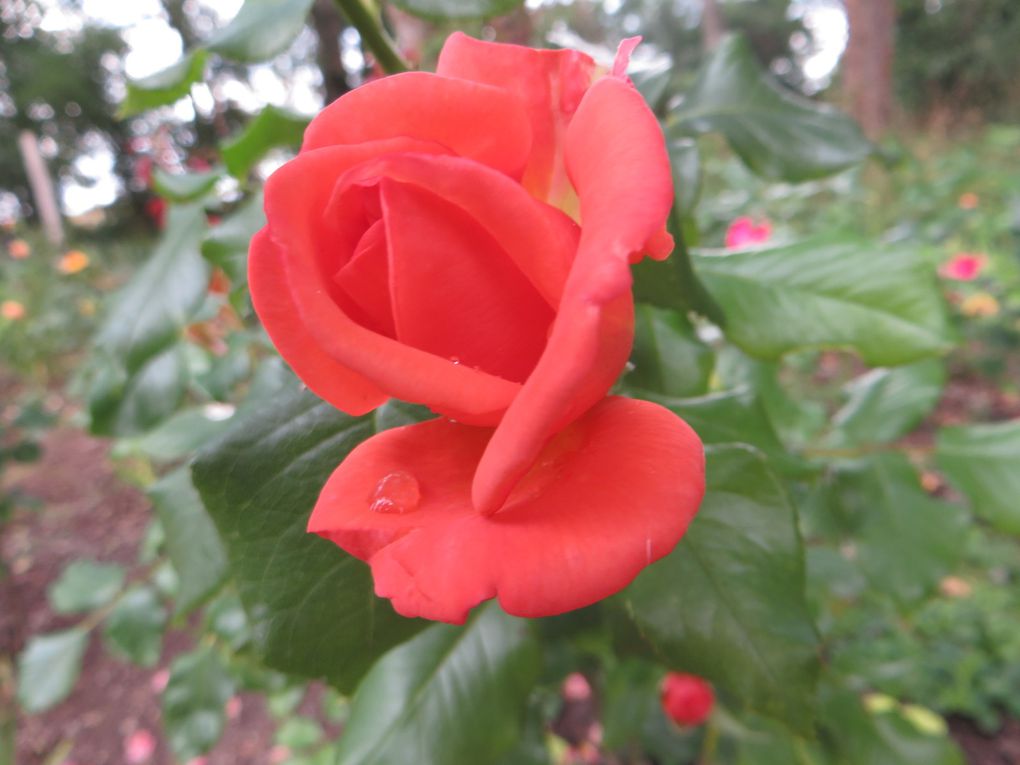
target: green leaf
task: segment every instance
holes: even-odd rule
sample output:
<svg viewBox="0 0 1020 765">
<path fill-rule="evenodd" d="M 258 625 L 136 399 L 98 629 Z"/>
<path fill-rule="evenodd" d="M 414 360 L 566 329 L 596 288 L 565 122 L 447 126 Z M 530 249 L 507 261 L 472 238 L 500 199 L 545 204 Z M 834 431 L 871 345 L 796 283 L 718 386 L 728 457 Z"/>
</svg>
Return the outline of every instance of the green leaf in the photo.
<svg viewBox="0 0 1020 765">
<path fill-rule="evenodd" d="M 161 195 L 174 202 L 187 202 L 199 199 L 209 193 L 223 176 L 222 169 L 216 168 L 206 171 L 171 174 L 157 167 L 153 175 L 153 187 Z"/>
<path fill-rule="evenodd" d="M 754 447 L 770 460 L 771 466 L 784 472 L 796 475 L 811 473 L 811 468 L 799 459 L 789 453 L 779 439 L 759 398 L 749 387 L 736 390 L 683 399 L 641 392 L 641 396 L 666 407 L 681 417 L 691 426 L 706 445 L 737 444 L 747 444 Z"/>
<path fill-rule="evenodd" d="M 903 605 L 916 602 L 932 591 L 940 580 L 953 568 L 962 553 L 967 514 L 958 506 L 931 498 L 923 490 L 913 467 L 904 454 L 889 452 L 874 455 L 841 471 L 838 484 L 840 501 L 846 510 L 856 516 L 857 528 L 855 534 L 858 562 L 873 586 L 890 595 Z"/>
<path fill-rule="evenodd" d="M 726 337 L 752 356 L 773 360 L 796 348 L 854 348 L 868 364 L 885 366 L 908 363 L 947 350 L 949 342 L 944 304 L 930 267 L 912 251 L 885 246 L 878 250 L 853 239 L 829 238 L 742 252 L 694 256 L 695 269 L 726 312 Z"/>
<path fill-rule="evenodd" d="M 849 397 L 848 401 L 835 415 L 832 423 L 835 430 L 829 442 L 835 446 L 888 443 L 894 441 L 910 432 L 932 411 L 940 399 L 945 380 L 944 363 L 938 359 L 928 359 L 903 367 L 875 369 L 853 380 L 846 387 Z"/>
<path fill-rule="evenodd" d="M 522 5 L 524 0 L 393 0 L 393 4 L 410 13 L 424 18 L 437 20 L 492 17 L 507 14 Z"/>
<path fill-rule="evenodd" d="M 170 677 L 162 698 L 162 720 L 171 747 L 180 761 L 187 761 L 206 752 L 220 739 L 225 723 L 224 706 L 234 693 L 234 683 L 222 661 L 212 648 L 203 648 L 177 658 L 171 667 Z"/>
<path fill-rule="evenodd" d="M 156 592 L 149 587 L 136 587 L 124 595 L 104 622 L 103 636 L 108 650 L 141 666 L 154 666 L 158 661 L 161 653 L 163 632 L 166 621 L 166 612 Z"/>
<path fill-rule="evenodd" d="M 97 336 L 97 345 L 105 352 L 123 360 L 129 372 L 136 371 L 149 359 L 172 344 L 206 296 L 210 269 L 198 250 L 206 225 L 205 213 L 200 206 L 193 206 L 171 207 L 165 231 L 155 251 L 150 258 L 119 293 Z"/>
<path fill-rule="evenodd" d="M 154 505 L 165 534 L 165 544 L 170 559 L 178 575 L 179 585 L 175 608 L 176 615 L 186 613 L 199 605 L 221 585 L 227 574 L 227 560 L 220 537 L 191 481 L 189 470 L 184 467 L 166 475 L 148 489 L 148 493 Z"/>
<path fill-rule="evenodd" d="M 215 33 L 207 42 L 206 47 L 211 51 L 231 60 L 248 63 L 256 63 L 268 60 L 287 50 L 304 27 L 306 18 L 314 0 L 245 0 L 238 14 L 224 27 Z"/>
<path fill-rule="evenodd" d="M 465 627 L 438 624 L 384 656 L 364 678 L 353 700 L 350 717 L 339 744 L 337 765 L 404 765 L 411 762 L 426 762 L 432 765 L 457 765 L 492 762 L 514 746 L 520 734 L 527 697 L 539 671 L 537 650 L 525 621 L 506 616 L 494 603 L 481 608 Z"/>
<path fill-rule="evenodd" d="M 1001 530 L 1020 535 L 1020 419 L 1008 422 L 944 428 L 939 432 L 936 448 L 937 462 L 950 480 L 969 500 L 977 514 Z"/>
<path fill-rule="evenodd" d="M 174 103 L 189 93 L 192 85 L 202 79 L 207 57 L 206 50 L 198 49 L 190 53 L 168 68 L 147 77 L 137 80 L 129 80 L 127 84 L 127 94 L 119 109 L 120 117 L 128 117 L 153 108 Z"/>
<path fill-rule="evenodd" d="M 398 617 L 387 602 L 374 597 L 369 567 L 324 539 L 305 532 L 308 516 L 327 477 L 354 447 L 375 432 L 372 417 L 350 418 L 305 391 L 281 394 L 238 422 L 223 439 L 201 453 L 193 468 L 194 482 L 219 530 L 227 550 L 231 570 L 252 623 L 256 641 L 268 665 L 285 672 L 328 679 L 345 691 L 352 689 L 377 656 L 426 626 L 423 622 Z"/>
<path fill-rule="evenodd" d="M 662 308 L 684 312 L 692 311 L 709 319 L 719 326 L 725 326 L 726 318 L 722 309 L 707 289 L 693 267 L 691 256 L 684 242 L 683 231 L 683 220 L 674 207 L 670 220 L 670 232 L 674 237 L 676 245 L 671 255 L 664 261 L 647 258 L 631 268 L 634 281 L 634 297 L 636 301 L 651 304 Z"/>
<path fill-rule="evenodd" d="M 697 338 L 694 328 L 682 314 L 641 304 L 635 306 L 635 335 L 631 361 L 636 368 L 625 378 L 628 385 L 680 397 L 699 395 L 707 392 L 714 361 L 712 350 Z"/>
<path fill-rule="evenodd" d="M 265 225 L 266 220 L 263 208 L 263 199 L 261 191 L 253 194 L 209 232 L 202 244 L 202 254 L 208 260 L 226 273 L 235 289 L 247 284 L 247 258 L 250 242 L 255 233 Z"/>
<path fill-rule="evenodd" d="M 94 562 L 86 560 L 73 561 L 66 567 L 59 578 L 48 588 L 48 596 L 51 605 L 56 612 L 66 614 L 92 610 L 106 604 L 114 598 L 122 588 L 125 577 L 124 569 L 120 565 Z"/>
<path fill-rule="evenodd" d="M 674 138 L 668 142 L 668 147 L 672 170 L 675 195 L 675 205 L 682 217 L 692 215 L 699 199 L 701 187 L 701 165 L 700 154 L 696 142 L 688 138 Z"/>
<path fill-rule="evenodd" d="M 862 161 L 871 153 L 872 147 L 851 118 L 835 109 L 803 98 L 783 88 L 760 68 L 747 41 L 741 37 L 731 36 L 722 41 L 702 68 L 695 84 L 672 115 L 677 130 L 698 133 L 719 132 L 750 169 L 763 176 L 791 181 L 800 181 L 832 174 Z"/>
<path fill-rule="evenodd" d="M 289 749 L 295 751 L 308 748 L 319 742 L 323 737 L 323 732 L 319 724 L 313 719 L 299 715 L 295 715 L 285 720 L 277 730 L 275 737 L 276 743 Z"/>
<path fill-rule="evenodd" d="M 875 764 L 888 765 L 963 765 L 964 761 L 959 751 L 944 732 L 921 730 L 914 724 L 898 705 L 886 711 L 872 715 L 864 707 L 856 694 L 842 689 L 833 689 L 821 694 L 820 714 L 830 745 L 835 751 L 841 765 Z"/>
<path fill-rule="evenodd" d="M 264 157 L 271 149 L 283 146 L 297 149 L 300 145 L 310 118 L 270 105 L 262 109 L 257 116 L 246 125 L 240 133 L 227 141 L 221 148 L 221 156 L 229 173 L 239 179 L 246 179 L 252 167 Z"/>
<path fill-rule="evenodd" d="M 27 713 L 36 713 L 49 709 L 67 697 L 73 688 L 80 672 L 82 657 L 88 643 L 88 632 L 75 628 L 65 631 L 32 637 L 18 659 L 18 700 Z"/>
<path fill-rule="evenodd" d="M 164 420 L 156 427 L 137 437 L 119 440 L 115 444 L 113 452 L 115 457 L 138 453 L 158 462 L 172 462 L 182 459 L 229 428 L 231 424 L 232 410 L 228 405 L 213 404 L 202 407 L 184 409 Z"/>
<path fill-rule="evenodd" d="M 645 570 L 615 601 L 623 607 L 652 653 L 671 667 L 705 676 L 749 707 L 778 718 L 800 732 L 808 729 L 819 662 L 817 638 L 805 598 L 803 553 L 795 512 L 782 488 L 758 454 L 741 446 L 708 449 L 707 494 L 698 515 L 674 552 Z"/>
<path fill-rule="evenodd" d="M 130 436 L 149 430 L 175 412 L 184 396 L 188 379 L 187 363 L 181 347 L 173 346 L 144 362 L 136 372 L 130 375 L 113 359 L 99 351 L 95 359 L 104 366 L 94 379 L 89 394 L 90 429 L 94 434 Z"/>
</svg>

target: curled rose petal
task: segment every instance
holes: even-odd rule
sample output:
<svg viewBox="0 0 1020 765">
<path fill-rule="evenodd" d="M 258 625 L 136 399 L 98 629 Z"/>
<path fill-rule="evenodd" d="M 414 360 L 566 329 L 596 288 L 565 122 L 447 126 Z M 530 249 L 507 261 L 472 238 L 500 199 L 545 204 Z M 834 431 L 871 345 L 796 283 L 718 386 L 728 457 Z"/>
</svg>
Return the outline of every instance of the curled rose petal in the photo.
<svg viewBox="0 0 1020 765">
<path fill-rule="evenodd" d="M 566 142 L 566 165 L 581 199 L 582 233 L 578 251 L 545 352 L 498 427 L 479 466 L 474 485 L 474 499 L 481 512 L 495 512 L 549 438 L 604 396 L 622 371 L 630 351 L 633 334 L 630 261 L 661 228 L 673 201 L 672 178 L 660 127 L 637 91 L 618 78 L 604 78 L 590 88 L 570 125 Z"/>
<path fill-rule="evenodd" d="M 472 606 L 496 596 L 507 613 L 528 617 L 552 615 L 587 605 L 623 589 L 643 567 L 669 553 L 681 537 L 699 504 L 704 490 L 702 445 L 692 430 L 670 411 L 650 402 L 614 397 L 602 401 L 549 442 L 499 513 L 485 517 L 473 509 L 470 491 L 473 470 L 492 431 L 439 419 L 383 432 L 358 446 L 331 476 L 313 511 L 308 528 L 370 563 L 379 596 L 390 598 L 399 614 L 462 623 Z"/>
</svg>

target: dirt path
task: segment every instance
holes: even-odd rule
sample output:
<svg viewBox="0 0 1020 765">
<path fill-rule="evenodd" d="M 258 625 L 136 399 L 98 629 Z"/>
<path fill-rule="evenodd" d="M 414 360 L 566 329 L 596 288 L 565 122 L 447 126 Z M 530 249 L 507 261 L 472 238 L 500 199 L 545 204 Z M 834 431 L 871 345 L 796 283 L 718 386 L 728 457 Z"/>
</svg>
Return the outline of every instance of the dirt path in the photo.
<svg viewBox="0 0 1020 765">
<path fill-rule="evenodd" d="M 149 504 L 142 493 L 118 480 L 107 459 L 107 444 L 71 428 L 59 428 L 46 434 L 41 461 L 10 469 L 6 482 L 39 501 L 38 509 L 19 509 L 0 530 L 0 557 L 10 577 L 0 580 L 0 656 L 16 656 L 30 635 L 66 628 L 79 620 L 53 613 L 47 604 L 46 589 L 68 563 L 81 558 L 120 563 L 132 573 L 138 573 L 137 551 L 150 517 Z M 17 765 L 115 765 L 119 763 L 173 764 L 174 760 L 161 733 L 159 686 L 173 657 L 189 648 L 190 638 L 181 632 L 168 635 L 159 665 L 150 670 L 112 659 L 102 647 L 99 632 L 93 631 L 80 679 L 71 697 L 44 714 L 18 717 Z M 224 738 L 205 761 L 209 765 L 261 764 L 270 762 L 273 726 L 259 697 L 244 695 L 228 707 L 233 716 Z"/>
</svg>

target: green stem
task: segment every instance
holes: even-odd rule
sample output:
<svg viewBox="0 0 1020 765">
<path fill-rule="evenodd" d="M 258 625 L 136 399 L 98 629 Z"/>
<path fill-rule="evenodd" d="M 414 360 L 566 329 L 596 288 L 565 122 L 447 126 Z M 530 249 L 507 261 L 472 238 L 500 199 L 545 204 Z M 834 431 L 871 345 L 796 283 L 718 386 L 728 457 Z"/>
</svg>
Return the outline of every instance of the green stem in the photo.
<svg viewBox="0 0 1020 765">
<path fill-rule="evenodd" d="M 713 765 L 718 744 L 720 731 L 714 718 L 710 716 L 706 724 L 706 729 L 698 762 L 699 765 Z"/>
<path fill-rule="evenodd" d="M 393 74 L 408 71 L 409 67 L 397 50 L 393 42 L 383 28 L 379 16 L 370 9 L 365 0 L 334 0 L 349 22 L 357 31 L 382 68 L 389 74 Z"/>
</svg>

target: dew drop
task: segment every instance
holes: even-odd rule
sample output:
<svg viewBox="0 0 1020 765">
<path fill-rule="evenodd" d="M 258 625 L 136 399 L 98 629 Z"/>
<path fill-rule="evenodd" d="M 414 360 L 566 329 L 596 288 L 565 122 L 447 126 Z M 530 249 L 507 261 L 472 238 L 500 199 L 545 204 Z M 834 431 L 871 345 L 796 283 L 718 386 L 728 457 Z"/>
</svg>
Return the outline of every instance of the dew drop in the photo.
<svg viewBox="0 0 1020 765">
<path fill-rule="evenodd" d="M 454 365 L 461 365 L 461 360 L 457 357 L 451 357 L 450 360 Z"/>
<path fill-rule="evenodd" d="M 370 499 L 370 510 L 374 512 L 403 514 L 414 511 L 418 507 L 420 500 L 420 490 L 418 482 L 412 475 L 403 471 L 396 471 L 385 476 L 378 483 Z"/>
</svg>

